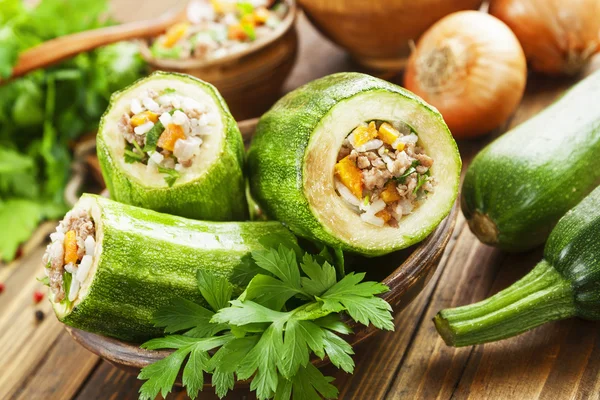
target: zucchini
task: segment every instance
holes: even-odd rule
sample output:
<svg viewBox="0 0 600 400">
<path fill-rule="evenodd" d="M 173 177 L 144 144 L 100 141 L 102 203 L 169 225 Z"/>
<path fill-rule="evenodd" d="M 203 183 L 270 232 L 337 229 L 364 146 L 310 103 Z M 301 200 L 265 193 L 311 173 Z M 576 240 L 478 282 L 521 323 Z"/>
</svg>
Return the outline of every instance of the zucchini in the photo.
<svg viewBox="0 0 600 400">
<path fill-rule="evenodd" d="M 54 292 L 49 296 L 58 319 L 67 325 L 84 330 L 133 342 L 141 342 L 150 338 L 163 335 L 164 331 L 152 325 L 151 318 L 158 308 L 179 297 L 208 306 L 200 295 L 195 278 L 198 268 L 229 278 L 236 287 L 236 292 L 240 294 L 244 282 L 233 276 L 242 270 L 235 269 L 249 260 L 251 251 L 262 248 L 258 241 L 270 234 L 296 242 L 294 236 L 278 222 L 206 222 L 187 219 L 127 205 L 97 196 L 84 194 L 73 210 L 88 210 L 95 225 L 95 236 L 96 244 L 91 268 L 86 280 L 82 283 L 77 296 L 73 301 L 56 302 Z"/>
<path fill-rule="evenodd" d="M 573 317 L 578 317 L 589 320 L 600 320 L 600 188 L 597 188 L 560 220 L 550 235 L 545 247 L 543 259 L 530 273 L 510 287 L 485 300 L 475 304 L 441 311 L 437 315 L 434 320 L 437 330 L 448 345 L 457 346 L 464 346 L 494 341 L 514 336 L 548 322 Z"/>
<path fill-rule="evenodd" d="M 552 105 L 534 117 L 513 129 L 490 144 L 477 155 L 467 170 L 462 189 L 462 210 L 473 233 L 484 243 L 496 246 L 508 251 L 522 251 L 530 249 L 543 243 L 560 217 L 575 205 L 600 183 L 600 108 L 591 100 L 600 94 L 600 70 L 579 83 Z"/>
<path fill-rule="evenodd" d="M 222 97 L 214 87 L 208 83 L 184 74 L 157 72 L 112 95 L 108 109 L 102 117 L 97 137 L 97 152 L 104 178 L 112 199 L 133 205 L 189 218 L 217 221 L 248 219 L 248 209 L 245 196 L 245 183 L 243 173 L 243 141 L 238 127 Z M 205 107 L 213 125 L 210 135 L 202 136 L 203 140 L 191 167 L 178 170 L 161 166 L 153 169 L 147 164 L 151 162 L 146 153 L 161 150 L 160 144 L 172 150 L 175 140 L 182 136 L 172 135 L 171 142 L 158 137 L 165 128 L 154 114 L 154 129 L 146 133 L 146 146 L 133 147 L 124 139 L 120 122 L 124 114 L 133 113 L 130 109 L 132 102 L 144 97 L 149 89 L 162 96 L 174 93 L 197 102 Z"/>
<path fill-rule="evenodd" d="M 461 164 L 457 146 L 438 111 L 413 94 L 391 83 L 361 73 L 338 73 L 311 82 L 284 96 L 260 119 L 247 156 L 252 196 L 269 218 L 281 221 L 299 236 L 345 250 L 369 256 L 381 255 L 413 245 L 426 237 L 450 211 L 457 194 Z M 348 206 L 336 191 L 334 174 L 338 173 L 336 158 L 346 137 L 360 125 L 367 136 L 371 128 L 366 125 L 371 121 L 395 122 L 418 134 L 419 144 L 435 161 L 429 172 L 437 181 L 435 191 L 413 212 L 400 220 L 397 228 L 389 226 L 377 226 L 366 222 Z M 351 171 L 346 176 L 350 182 L 353 178 Z M 340 167 L 353 169 L 353 165 L 347 164 Z M 359 201 L 369 201 L 368 194 Z"/>
</svg>

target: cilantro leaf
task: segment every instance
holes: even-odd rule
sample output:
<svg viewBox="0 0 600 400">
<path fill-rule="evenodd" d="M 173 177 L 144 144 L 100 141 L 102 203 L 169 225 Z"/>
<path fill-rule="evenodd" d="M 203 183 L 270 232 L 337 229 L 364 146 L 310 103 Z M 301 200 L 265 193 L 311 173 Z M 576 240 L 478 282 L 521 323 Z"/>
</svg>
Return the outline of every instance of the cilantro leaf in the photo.
<svg viewBox="0 0 600 400">
<path fill-rule="evenodd" d="M 266 249 L 275 248 L 273 249 L 278 249 L 280 245 L 284 245 L 283 246 L 293 250 L 296 255 L 296 259 L 302 259 L 304 252 L 295 240 L 292 240 L 290 236 L 284 236 L 277 234 L 272 233 L 266 235 L 262 237 L 258 240 L 261 245 Z"/>
<path fill-rule="evenodd" d="M 145 157 L 143 154 L 139 154 L 131 150 L 125 148 L 124 153 L 124 161 L 129 164 L 131 164 L 137 162 L 142 162 Z"/>
<path fill-rule="evenodd" d="M 277 250 L 272 248 L 270 249 L 253 251 L 252 255 L 257 265 L 261 268 L 272 274 L 290 287 L 301 291 L 300 274 L 296 259 L 296 255 L 294 251 L 287 248 L 280 244 Z"/>
<path fill-rule="evenodd" d="M 159 173 L 165 174 L 164 178 L 169 187 L 172 187 L 180 176 L 181 174 L 176 170 L 175 169 L 158 166 L 157 168 Z"/>
<path fill-rule="evenodd" d="M 419 175 L 417 179 L 417 184 L 414 189 L 412 194 L 416 194 L 421 187 L 425 184 L 428 178 L 427 175 Z"/>
<path fill-rule="evenodd" d="M 156 327 L 164 327 L 166 333 L 172 333 L 198 326 L 203 326 L 208 325 L 214 313 L 198 304 L 182 298 L 175 298 L 172 303 L 162 307 L 152 316 L 152 321 Z"/>
<path fill-rule="evenodd" d="M 226 277 L 220 275 L 214 274 L 200 268 L 197 272 L 197 281 L 199 289 L 203 297 L 215 312 L 226 307 L 231 299 L 233 288 L 231 284 Z"/>
<path fill-rule="evenodd" d="M 334 268 L 327 261 L 321 266 L 314 260 L 312 256 L 306 253 L 303 258 L 301 265 L 302 270 L 309 278 L 303 277 L 301 279 L 303 289 L 309 294 L 313 296 L 318 296 L 322 294 L 336 283 L 336 273 Z"/>
<path fill-rule="evenodd" d="M 146 134 L 146 142 L 143 151 L 146 152 L 155 151 L 156 149 L 158 140 L 161 135 L 165 129 L 164 125 L 158 120 L 154 125 Z"/>
<path fill-rule="evenodd" d="M 176 351 L 163 359 L 143 368 L 137 378 L 147 381 L 140 387 L 139 394 L 139 400 L 153 400 L 157 397 L 159 393 L 164 397 L 171 391 L 178 373 L 185 358 L 191 351 L 191 347 L 186 347 Z"/>
</svg>

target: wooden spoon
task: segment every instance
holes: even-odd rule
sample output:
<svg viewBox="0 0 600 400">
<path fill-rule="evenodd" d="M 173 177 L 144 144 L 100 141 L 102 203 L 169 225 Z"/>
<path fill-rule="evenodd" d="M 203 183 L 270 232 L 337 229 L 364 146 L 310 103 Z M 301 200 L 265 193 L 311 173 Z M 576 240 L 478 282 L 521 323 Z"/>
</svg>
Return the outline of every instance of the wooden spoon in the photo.
<svg viewBox="0 0 600 400">
<path fill-rule="evenodd" d="M 10 77 L 5 80 L 0 79 L 0 84 L 5 83 L 9 80 L 23 75 L 34 70 L 52 65 L 78 54 L 92 50 L 98 47 L 125 40 L 158 36 L 177 22 L 187 20 L 186 9 L 180 11 L 171 11 L 155 19 L 139 21 L 66 35 L 45 42 L 21 53 Z"/>
</svg>

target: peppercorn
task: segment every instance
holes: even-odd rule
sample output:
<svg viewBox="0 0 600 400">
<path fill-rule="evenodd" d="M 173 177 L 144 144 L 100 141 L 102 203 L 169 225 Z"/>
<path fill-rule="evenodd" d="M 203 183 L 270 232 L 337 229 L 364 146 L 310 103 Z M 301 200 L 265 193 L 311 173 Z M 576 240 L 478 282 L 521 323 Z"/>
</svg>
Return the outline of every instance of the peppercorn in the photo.
<svg viewBox="0 0 600 400">
<path fill-rule="evenodd" d="M 37 322 L 39 322 L 43 321 L 45 316 L 44 312 L 40 310 L 36 310 L 35 313 L 35 318 Z"/>
</svg>

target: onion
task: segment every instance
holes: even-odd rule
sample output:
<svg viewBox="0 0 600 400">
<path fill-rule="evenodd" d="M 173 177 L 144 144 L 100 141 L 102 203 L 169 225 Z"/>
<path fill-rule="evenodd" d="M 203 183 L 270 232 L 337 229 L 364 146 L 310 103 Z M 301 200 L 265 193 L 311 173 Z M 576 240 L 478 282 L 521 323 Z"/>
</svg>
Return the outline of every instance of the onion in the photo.
<svg viewBox="0 0 600 400">
<path fill-rule="evenodd" d="M 527 58 L 533 70 L 553 75 L 560 74 L 574 74 L 580 72 L 592 56 L 600 50 L 600 0 L 578 0 L 574 1 L 556 0 L 493 0 L 490 5 L 490 13 L 502 20 L 512 29 L 522 45 Z"/>
<path fill-rule="evenodd" d="M 349 189 L 336 179 L 335 180 L 335 186 L 341 197 L 348 203 L 353 206 L 359 207 L 361 203 L 359 199 L 355 196 L 353 194 Z"/>
<path fill-rule="evenodd" d="M 514 111 L 519 103 L 524 91 L 526 80 L 526 63 L 523 51 L 517 39 L 507 26 L 495 17 L 476 11 L 463 11 L 448 15 L 432 26 L 423 36 L 409 59 L 405 77 L 405 86 L 428 102 L 439 109 L 453 134 L 457 138 L 474 137 L 485 133 L 501 125 Z"/>
</svg>

